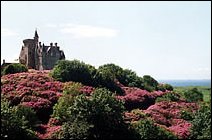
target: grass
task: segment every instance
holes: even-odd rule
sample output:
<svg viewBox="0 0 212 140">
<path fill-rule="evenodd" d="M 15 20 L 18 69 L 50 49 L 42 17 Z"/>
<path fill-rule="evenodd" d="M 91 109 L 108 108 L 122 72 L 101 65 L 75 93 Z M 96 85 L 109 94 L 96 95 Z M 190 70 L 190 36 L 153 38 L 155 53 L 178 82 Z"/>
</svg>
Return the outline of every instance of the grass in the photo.
<svg viewBox="0 0 212 140">
<path fill-rule="evenodd" d="M 186 90 L 193 89 L 191 88 L 196 88 L 201 92 L 203 93 L 203 99 L 206 103 L 207 102 L 211 100 L 211 87 L 209 86 L 187 86 L 183 87 L 174 87 L 174 91 L 181 93 Z"/>
</svg>

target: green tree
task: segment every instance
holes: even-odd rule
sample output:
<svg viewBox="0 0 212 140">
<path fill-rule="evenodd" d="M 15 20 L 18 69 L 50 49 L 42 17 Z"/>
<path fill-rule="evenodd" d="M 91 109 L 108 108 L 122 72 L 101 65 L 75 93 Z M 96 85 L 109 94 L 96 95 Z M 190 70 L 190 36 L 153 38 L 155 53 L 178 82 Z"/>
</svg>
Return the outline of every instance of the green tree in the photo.
<svg viewBox="0 0 212 140">
<path fill-rule="evenodd" d="M 197 88 L 193 88 L 184 92 L 184 96 L 186 99 L 186 101 L 190 102 L 194 102 L 203 101 L 203 95 Z"/>
<path fill-rule="evenodd" d="M 123 72 L 123 77 L 124 77 L 122 81 L 124 82 L 122 83 L 124 83 L 128 86 L 133 87 L 137 87 L 143 89 L 144 89 L 144 85 L 143 80 L 141 77 L 137 76 L 137 75 L 134 71 L 127 69 L 126 68 Z"/>
<path fill-rule="evenodd" d="M 106 88 L 113 92 L 115 92 L 119 94 L 122 94 L 123 92 L 123 90 L 115 83 L 115 79 L 114 75 L 110 70 L 101 68 L 102 69 L 98 69 L 96 75 L 95 74 L 95 79 L 97 87 L 104 88 Z"/>
<path fill-rule="evenodd" d="M 59 60 L 56 65 L 53 69 L 53 70 L 50 75 L 57 80 L 64 82 L 70 81 L 79 82 L 80 82 L 87 85 L 93 85 L 93 75 L 91 74 L 95 73 L 95 68 L 93 66 L 85 64 L 84 62 L 81 62 L 77 60 L 70 61 L 68 60 Z"/>
<path fill-rule="evenodd" d="M 123 130 L 124 122 L 122 117 L 124 109 L 123 103 L 115 98 L 114 94 L 108 90 L 100 88 L 101 89 L 96 89 L 92 95 L 88 98 L 84 94 L 78 95 L 74 97 L 73 103 L 69 104 L 69 107 L 61 113 L 66 114 L 61 116 L 66 116 L 66 120 L 63 124 L 62 126 L 62 130 L 58 133 L 56 137 L 59 138 L 93 138 L 97 139 L 106 138 L 116 138 L 122 136 L 124 136 L 120 134 L 125 130 Z M 54 112 L 57 112 L 58 108 L 54 108 Z M 83 130 L 80 133 L 79 130 Z M 77 124 L 82 124 L 81 126 Z"/>
<path fill-rule="evenodd" d="M 157 90 L 158 82 L 153 78 L 149 75 L 144 75 L 143 77 L 144 85 L 144 89 L 146 89 L 150 91 Z"/>
<path fill-rule="evenodd" d="M 28 70 L 28 69 L 25 65 L 17 63 L 13 63 L 15 64 L 11 64 L 9 65 L 4 68 L 2 73 L 4 74 L 2 75 L 11 74 L 23 72 L 27 72 Z"/>
</svg>

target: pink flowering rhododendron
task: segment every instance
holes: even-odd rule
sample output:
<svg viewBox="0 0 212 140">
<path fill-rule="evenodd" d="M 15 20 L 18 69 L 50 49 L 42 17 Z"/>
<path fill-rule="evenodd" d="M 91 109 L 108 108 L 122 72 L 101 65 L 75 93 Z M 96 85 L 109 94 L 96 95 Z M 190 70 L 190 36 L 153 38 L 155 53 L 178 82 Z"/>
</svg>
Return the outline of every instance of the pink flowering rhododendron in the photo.
<svg viewBox="0 0 212 140">
<path fill-rule="evenodd" d="M 82 86 L 80 89 L 81 92 L 87 95 L 91 95 L 95 88 L 90 86 Z"/>
<path fill-rule="evenodd" d="M 121 96 L 117 96 L 117 99 L 123 100 L 125 103 L 125 107 L 130 110 L 136 108 L 146 109 L 147 108 L 151 105 L 155 103 L 156 98 L 161 96 L 167 93 L 167 92 L 158 91 L 150 92 L 146 91 L 148 90 L 143 90 L 138 88 L 132 87 L 133 88 L 129 87 L 122 87 L 122 88 L 125 92 L 125 94 Z"/>
<path fill-rule="evenodd" d="M 5 75 L 1 77 L 1 94 L 11 101 L 12 105 L 16 105 L 20 104 L 22 105 L 31 107 L 36 113 L 37 117 L 43 122 L 38 127 L 36 131 L 37 136 L 41 139 L 51 138 L 52 134 L 60 130 L 62 123 L 58 119 L 50 117 L 54 105 L 62 95 L 65 86 L 72 85 L 70 84 L 75 82 L 69 82 L 63 83 L 55 80 L 49 76 L 49 71 L 44 70 L 46 71 L 29 70 L 29 72 L 18 73 Z M 191 123 L 181 118 L 181 111 L 186 110 L 191 112 L 195 112 L 198 108 L 198 105 L 195 103 L 188 103 L 181 99 L 177 102 L 163 101 L 155 103 L 155 101 L 157 98 L 169 93 L 171 91 L 154 91 L 152 92 L 134 87 L 126 87 L 121 84 L 117 79 L 116 81 L 117 85 L 124 90 L 123 95 L 119 95 L 115 96 L 118 100 L 122 100 L 127 110 L 123 115 L 125 122 L 129 123 L 138 121 L 144 119 L 152 119 L 156 125 L 165 129 L 173 133 L 178 136 L 178 138 L 186 139 L 190 135 L 189 130 L 191 126 Z M 95 88 L 90 86 L 83 85 L 82 84 L 78 90 L 82 93 L 85 94 L 88 99 L 95 89 Z"/>
<path fill-rule="evenodd" d="M 177 121 L 180 121 L 175 125 L 169 127 L 168 129 L 171 131 L 180 138 L 183 139 L 189 138 L 187 137 L 190 135 L 190 131 L 189 130 L 191 126 L 191 123 L 188 122 L 184 120 L 181 119 Z"/>
<path fill-rule="evenodd" d="M 61 126 L 53 126 L 45 125 L 41 124 L 39 127 L 39 129 L 36 133 L 36 135 L 37 135 L 39 139 L 47 139 L 52 137 L 50 136 L 61 129 Z"/>
<path fill-rule="evenodd" d="M 166 126 L 168 130 L 169 130 L 179 137 L 180 138 L 188 138 L 189 134 L 189 130 L 191 126 L 191 124 L 187 121 L 182 119 L 180 114 L 181 110 L 186 110 L 194 112 L 197 111 L 198 107 L 199 106 L 195 103 L 178 102 L 174 102 L 162 101 L 163 102 L 159 102 L 151 106 L 146 110 L 143 111 L 148 114 L 149 114 L 154 121 L 159 124 Z"/>
</svg>

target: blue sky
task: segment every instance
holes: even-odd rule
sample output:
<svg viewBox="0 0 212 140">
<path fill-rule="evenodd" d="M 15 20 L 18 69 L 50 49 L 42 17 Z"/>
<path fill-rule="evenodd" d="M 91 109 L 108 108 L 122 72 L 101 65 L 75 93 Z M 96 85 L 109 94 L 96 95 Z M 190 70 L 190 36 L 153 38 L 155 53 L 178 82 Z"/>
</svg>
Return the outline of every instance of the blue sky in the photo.
<svg viewBox="0 0 212 140">
<path fill-rule="evenodd" d="M 37 28 L 40 41 L 47 45 L 57 42 L 66 55 L 66 59 L 70 60 L 77 59 L 89 64 L 93 65 L 97 68 L 101 65 L 109 63 L 114 63 L 124 68 L 130 69 L 136 72 L 139 76 L 150 75 L 158 80 L 165 79 L 211 79 L 211 2 L 150 2 L 144 2 L 140 1 L 128 2 L 68 2 L 1 2 L 1 64 L 3 58 L 8 62 L 12 62 L 19 57 L 20 50 L 24 39 L 33 38 L 35 29 Z"/>
</svg>

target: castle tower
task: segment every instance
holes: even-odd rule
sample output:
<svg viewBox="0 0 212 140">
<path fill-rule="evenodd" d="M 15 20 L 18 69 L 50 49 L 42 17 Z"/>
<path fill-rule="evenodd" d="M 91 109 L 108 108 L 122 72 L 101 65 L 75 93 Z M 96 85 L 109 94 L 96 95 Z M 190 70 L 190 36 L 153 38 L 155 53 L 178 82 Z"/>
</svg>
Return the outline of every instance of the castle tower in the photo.
<svg viewBox="0 0 212 140">
<path fill-rule="evenodd" d="M 39 42 L 39 37 L 37 32 L 37 28 L 35 31 L 34 38 L 35 48 L 34 53 L 35 51 L 34 55 L 35 67 L 35 69 L 39 69 L 39 68 L 40 62 L 39 64 L 40 60 L 39 61 L 40 57 L 38 55 L 40 54 L 38 54 L 40 49 Z"/>
<path fill-rule="evenodd" d="M 37 30 L 36 28 L 34 38 L 35 42 L 37 42 L 38 44 L 39 39 L 38 32 L 37 34 Z"/>
</svg>

